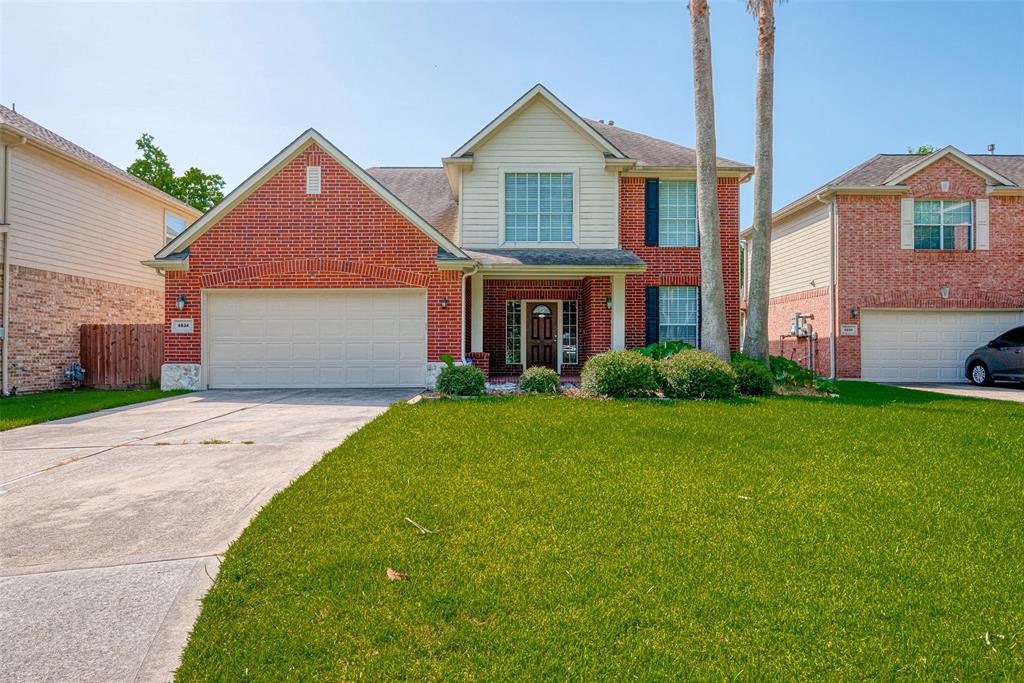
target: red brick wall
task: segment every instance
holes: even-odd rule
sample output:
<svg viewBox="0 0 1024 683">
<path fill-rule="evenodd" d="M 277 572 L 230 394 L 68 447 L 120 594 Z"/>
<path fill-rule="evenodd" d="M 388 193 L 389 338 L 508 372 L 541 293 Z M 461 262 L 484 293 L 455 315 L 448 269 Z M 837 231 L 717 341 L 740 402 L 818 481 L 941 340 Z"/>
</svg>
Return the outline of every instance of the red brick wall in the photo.
<svg viewBox="0 0 1024 683">
<path fill-rule="evenodd" d="M 85 324 L 106 324 L 159 323 L 163 318 L 162 293 L 158 291 L 20 266 L 11 265 L 9 289 L 9 388 L 20 393 L 55 389 L 66 386 L 63 373 L 73 361 L 79 361 L 80 341 L 80 325 Z"/>
<path fill-rule="evenodd" d="M 200 291 L 205 288 L 368 288 L 423 287 L 427 289 L 428 311 L 428 359 L 435 362 L 443 352 L 461 358 L 461 273 L 438 271 L 435 262 L 438 245 L 317 146 L 313 144 L 253 193 L 189 246 L 189 271 L 167 273 L 165 300 L 167 327 L 173 317 L 193 317 L 195 328 L 194 334 L 165 334 L 165 363 L 200 363 Z M 321 195 L 305 194 L 305 167 L 318 164 L 322 168 Z M 181 293 L 189 298 L 185 311 L 178 311 L 174 304 Z M 448 298 L 448 308 L 441 307 L 441 298 Z"/>
<path fill-rule="evenodd" d="M 578 331 L 580 342 L 584 344 L 583 311 L 586 307 L 581 295 L 584 280 L 483 280 L 484 291 L 483 314 L 484 319 L 483 340 L 484 351 L 489 354 L 490 372 L 495 375 L 520 373 L 523 369 L 520 364 L 506 364 L 506 302 L 510 300 L 559 301 L 578 301 Z M 572 373 L 577 369 L 578 365 L 563 365 L 563 372 Z M 520 341 L 525 344 L 525 337 Z"/>
<path fill-rule="evenodd" d="M 796 361 L 808 368 L 810 351 L 808 338 L 780 338 L 780 334 L 789 333 L 794 313 L 811 314 L 815 317 L 808 321 L 818 336 L 814 343 L 814 370 L 819 375 L 827 377 L 831 374 L 829 308 L 829 287 L 821 287 L 801 292 L 774 297 L 770 300 L 768 309 L 769 351 L 771 355 L 781 355 Z"/>
<path fill-rule="evenodd" d="M 990 201 L 990 250 L 939 252 L 905 250 L 900 248 L 900 196 L 841 195 L 837 198 L 838 298 L 839 323 L 860 323 L 851 313 L 851 308 L 1024 308 L 1024 196 L 987 196 L 985 180 L 957 162 L 945 157 L 907 180 L 908 196 L 924 199 L 975 199 L 988 197 Z M 841 377 L 860 377 L 860 336 L 841 337 L 837 337 L 837 369 Z M 951 289 L 949 299 L 942 299 L 939 290 L 945 286 Z M 941 192 L 940 181 L 950 181 L 949 192 Z"/>
<path fill-rule="evenodd" d="M 645 345 L 645 286 L 699 286 L 701 279 L 699 247 L 653 247 L 644 245 L 644 177 L 624 177 L 620 179 L 619 218 L 619 237 L 621 246 L 634 252 L 648 264 L 647 272 L 626 277 L 626 347 L 631 348 Z M 739 310 L 739 186 L 737 178 L 720 178 L 718 182 L 718 194 L 720 205 L 721 236 L 727 319 L 731 347 L 738 350 L 740 325 Z"/>
<path fill-rule="evenodd" d="M 609 277 L 587 277 L 582 282 L 579 324 L 581 331 L 581 352 L 583 362 L 593 356 L 611 349 L 611 311 L 607 306 L 607 300 L 611 295 L 611 281 Z"/>
</svg>

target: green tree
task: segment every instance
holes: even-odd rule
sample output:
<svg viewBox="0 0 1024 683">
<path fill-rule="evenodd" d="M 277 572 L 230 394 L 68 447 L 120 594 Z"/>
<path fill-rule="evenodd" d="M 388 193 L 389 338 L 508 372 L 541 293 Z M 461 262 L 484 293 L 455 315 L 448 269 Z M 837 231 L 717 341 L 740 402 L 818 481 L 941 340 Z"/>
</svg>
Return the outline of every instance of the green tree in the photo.
<svg viewBox="0 0 1024 683">
<path fill-rule="evenodd" d="M 196 167 L 191 167 L 181 176 L 176 176 L 165 152 L 155 144 L 151 135 L 144 132 L 136 142 L 136 146 L 142 154 L 141 158 L 135 160 L 127 169 L 129 173 L 201 211 L 206 212 L 223 199 L 224 180 L 219 174 L 208 174 Z"/>
<path fill-rule="evenodd" d="M 908 145 L 907 152 L 909 154 L 916 155 L 920 155 L 924 156 L 929 155 L 937 151 L 937 147 L 930 145 L 921 145 L 915 148 Z"/>
<path fill-rule="evenodd" d="M 207 174 L 196 167 L 191 167 L 181 176 L 175 179 L 171 194 L 197 209 L 205 212 L 220 202 L 223 198 L 223 190 L 225 182 L 219 174 Z"/>
</svg>

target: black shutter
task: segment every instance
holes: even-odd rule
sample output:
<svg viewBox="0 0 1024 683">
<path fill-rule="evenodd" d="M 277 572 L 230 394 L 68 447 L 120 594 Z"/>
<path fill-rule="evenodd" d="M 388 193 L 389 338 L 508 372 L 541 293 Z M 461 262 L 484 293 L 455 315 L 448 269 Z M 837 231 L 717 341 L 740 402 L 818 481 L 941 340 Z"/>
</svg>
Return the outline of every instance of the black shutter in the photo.
<svg viewBox="0 0 1024 683">
<path fill-rule="evenodd" d="M 657 343 L 660 339 L 659 287 L 655 286 L 647 286 L 645 290 L 645 344 Z"/>
<path fill-rule="evenodd" d="M 659 200 L 659 180 L 655 178 L 645 180 L 645 246 L 658 246 Z"/>
</svg>

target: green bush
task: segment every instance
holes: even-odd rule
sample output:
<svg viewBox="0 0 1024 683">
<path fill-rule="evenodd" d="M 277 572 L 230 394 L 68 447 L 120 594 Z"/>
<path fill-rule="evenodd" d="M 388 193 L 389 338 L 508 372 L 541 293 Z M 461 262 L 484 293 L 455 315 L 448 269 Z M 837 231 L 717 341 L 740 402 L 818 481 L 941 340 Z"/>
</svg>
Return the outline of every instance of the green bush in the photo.
<svg viewBox="0 0 1024 683">
<path fill-rule="evenodd" d="M 591 357 L 584 365 L 581 375 L 581 389 L 586 393 L 603 395 L 615 398 L 652 396 L 658 389 L 654 363 L 651 359 L 634 351 L 616 350 L 607 352 Z"/>
<path fill-rule="evenodd" d="M 771 372 L 777 382 L 791 386 L 811 388 L 823 392 L 836 393 L 837 386 L 833 381 L 826 378 L 818 377 L 815 373 L 792 360 L 781 356 L 770 356 Z"/>
<path fill-rule="evenodd" d="M 774 381 L 772 374 L 763 363 L 738 353 L 733 354 L 732 367 L 736 374 L 737 393 L 747 396 L 759 396 L 773 393 Z"/>
<path fill-rule="evenodd" d="M 450 365 L 442 369 L 437 379 L 436 388 L 439 393 L 460 396 L 479 396 L 484 392 L 485 384 L 485 378 L 483 372 L 479 369 L 470 365 Z"/>
<path fill-rule="evenodd" d="M 685 350 L 693 349 L 695 346 L 683 341 L 664 341 L 650 344 L 646 346 L 635 349 L 636 352 L 641 354 L 654 360 L 661 360 L 668 357 Z"/>
<path fill-rule="evenodd" d="M 711 353 L 694 350 L 686 350 L 662 360 L 658 365 L 658 380 L 665 397 L 692 399 L 726 399 L 736 396 L 736 374 L 732 367 Z"/>
<path fill-rule="evenodd" d="M 533 366 L 526 369 L 520 377 L 519 382 L 519 388 L 526 392 L 539 393 L 557 394 L 561 392 L 561 382 L 558 374 L 552 369 L 542 366 Z"/>
</svg>

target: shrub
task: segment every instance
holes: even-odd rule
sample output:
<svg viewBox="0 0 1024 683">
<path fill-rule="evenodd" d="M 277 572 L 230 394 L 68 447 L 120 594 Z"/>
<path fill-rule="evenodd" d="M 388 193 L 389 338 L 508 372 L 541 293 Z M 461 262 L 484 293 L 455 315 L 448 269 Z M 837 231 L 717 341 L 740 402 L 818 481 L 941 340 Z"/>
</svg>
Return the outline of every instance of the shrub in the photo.
<svg viewBox="0 0 1024 683">
<path fill-rule="evenodd" d="M 653 343 L 646 346 L 635 349 L 636 352 L 641 354 L 654 360 L 660 360 L 671 356 L 684 350 L 692 349 L 695 347 L 685 341 L 666 341 Z"/>
<path fill-rule="evenodd" d="M 736 386 L 739 394 L 747 396 L 756 396 L 772 394 L 774 385 L 774 380 L 772 374 L 764 364 L 753 359 L 734 353 L 732 364 L 733 369 L 736 374 Z"/>
<path fill-rule="evenodd" d="M 597 394 L 609 396 L 614 398 L 650 396 L 656 393 L 658 387 L 653 360 L 634 351 L 617 350 L 607 352 L 591 357 L 584 365 L 581 375 L 581 389 L 588 394 Z"/>
<path fill-rule="evenodd" d="M 484 392 L 485 384 L 485 378 L 483 372 L 479 369 L 470 365 L 450 365 L 442 369 L 437 379 L 436 388 L 439 393 L 460 396 L 479 396 Z"/>
<path fill-rule="evenodd" d="M 791 386 L 811 388 L 821 392 L 835 393 L 837 388 L 835 383 L 831 380 L 819 377 L 812 371 L 802 366 L 797 362 L 782 356 L 770 356 L 771 372 L 777 382 Z"/>
<path fill-rule="evenodd" d="M 731 398 L 736 395 L 736 374 L 732 367 L 711 353 L 694 350 L 686 350 L 660 361 L 658 365 L 658 377 L 660 386 L 665 396 L 672 398 L 703 399 L 722 399 Z"/>
<path fill-rule="evenodd" d="M 526 369 L 520 377 L 519 382 L 520 389 L 527 392 L 556 394 L 561 392 L 561 382 L 557 373 L 552 369 L 542 366 L 533 366 Z"/>
</svg>

